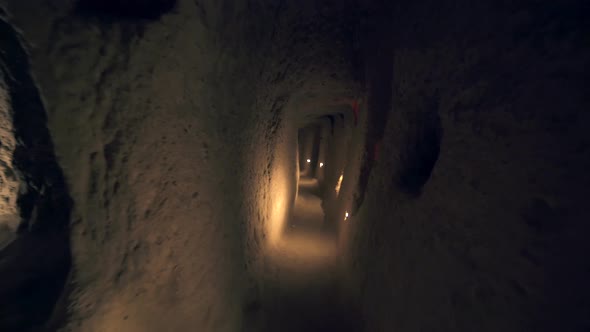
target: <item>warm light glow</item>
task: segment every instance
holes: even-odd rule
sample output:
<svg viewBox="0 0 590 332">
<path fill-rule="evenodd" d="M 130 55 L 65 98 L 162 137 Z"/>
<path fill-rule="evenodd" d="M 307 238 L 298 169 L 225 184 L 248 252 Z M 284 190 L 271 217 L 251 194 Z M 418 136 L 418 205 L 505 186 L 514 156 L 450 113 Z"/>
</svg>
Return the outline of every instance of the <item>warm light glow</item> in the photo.
<svg viewBox="0 0 590 332">
<path fill-rule="evenodd" d="M 322 168 L 324 164 L 321 162 L 320 161 L 320 166 L 319 164 L 320 168 Z"/>
<path fill-rule="evenodd" d="M 270 215 L 267 231 L 269 244 L 272 246 L 276 245 L 279 241 L 284 228 L 287 222 L 289 209 L 291 196 L 291 191 L 289 176 L 286 168 L 279 164 L 272 172 L 272 176 L 273 180 L 270 189 L 270 198 L 266 202 L 269 209 Z"/>
<path fill-rule="evenodd" d="M 349 216 L 349 213 L 347 212 L 345 212 L 345 216 L 344 220 L 347 220 Z"/>
<path fill-rule="evenodd" d="M 339 194 L 340 189 L 342 181 L 343 181 L 343 175 L 342 173 L 340 177 L 335 188 L 336 193 Z"/>
<path fill-rule="evenodd" d="M 306 160 L 308 164 L 309 163 L 312 161 L 309 159 Z"/>
</svg>

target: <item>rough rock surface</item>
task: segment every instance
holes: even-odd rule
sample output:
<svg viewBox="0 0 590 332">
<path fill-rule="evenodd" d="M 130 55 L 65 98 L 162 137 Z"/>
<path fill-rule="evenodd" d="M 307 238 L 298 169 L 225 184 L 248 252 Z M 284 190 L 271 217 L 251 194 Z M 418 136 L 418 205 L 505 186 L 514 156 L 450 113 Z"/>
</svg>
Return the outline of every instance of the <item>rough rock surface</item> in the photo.
<svg viewBox="0 0 590 332">
<path fill-rule="evenodd" d="M 4 1 L 11 23 L 19 28 L 28 44 L 34 73 L 43 96 L 57 157 L 63 169 L 74 201 L 71 231 L 73 267 L 67 331 L 161 331 L 166 330 L 235 331 L 240 329 L 245 292 L 254 287 L 247 277 L 263 259 L 261 253 L 273 215 L 286 215 L 289 199 L 275 194 L 293 192 L 295 161 L 287 148 L 296 144 L 296 128 L 285 125 L 289 106 L 293 114 L 317 86 L 327 85 L 335 87 L 326 99 L 336 99 L 343 89 L 329 75 L 346 63 L 339 54 L 345 45 L 329 36 L 340 33 L 333 24 L 324 25 L 321 14 L 340 15 L 310 1 L 301 5 L 289 2 L 242 3 L 181 1 L 156 17 L 121 15 L 120 9 L 101 8 L 100 13 L 81 9 L 72 1 Z"/>
<path fill-rule="evenodd" d="M 0 73 L 0 248 L 4 247 L 6 244 L 12 240 L 20 222 L 18 207 L 16 202 L 20 185 L 13 163 L 13 156 L 16 144 L 12 119 L 12 111 L 9 96 L 3 78 Z"/>
<path fill-rule="evenodd" d="M 392 104 L 383 106 L 390 109 L 379 159 L 371 174 L 364 204 L 353 220 L 356 237 L 351 253 L 362 287 L 367 331 L 586 331 L 590 326 L 589 262 L 587 258 L 590 212 L 588 208 L 590 152 L 587 131 L 590 125 L 589 108 L 588 72 L 584 70 L 590 62 L 587 36 L 590 28 L 582 13 L 590 9 L 584 1 L 550 3 L 456 2 L 421 1 L 416 3 L 402 2 L 394 10 L 392 36 L 394 42 Z"/>
</svg>

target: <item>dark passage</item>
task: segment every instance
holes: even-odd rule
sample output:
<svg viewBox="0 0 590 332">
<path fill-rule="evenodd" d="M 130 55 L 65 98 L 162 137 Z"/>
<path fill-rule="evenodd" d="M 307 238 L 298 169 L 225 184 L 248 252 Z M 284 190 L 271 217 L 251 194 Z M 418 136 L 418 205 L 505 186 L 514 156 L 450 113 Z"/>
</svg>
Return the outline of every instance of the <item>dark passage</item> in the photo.
<svg viewBox="0 0 590 332">
<path fill-rule="evenodd" d="M 590 332 L 590 208 L 590 42 L 590 1 L 584 0 L 71 0 L 0 0 L 0 332 L 474 332 Z"/>
</svg>

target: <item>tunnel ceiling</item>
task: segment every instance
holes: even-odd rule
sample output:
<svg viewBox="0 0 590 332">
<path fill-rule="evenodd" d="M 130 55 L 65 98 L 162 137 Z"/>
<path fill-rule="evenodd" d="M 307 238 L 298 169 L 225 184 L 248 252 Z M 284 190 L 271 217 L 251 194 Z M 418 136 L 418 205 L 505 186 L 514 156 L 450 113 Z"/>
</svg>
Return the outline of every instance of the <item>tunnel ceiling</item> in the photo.
<svg viewBox="0 0 590 332">
<path fill-rule="evenodd" d="M 316 111 L 305 112 L 305 114 L 297 113 L 297 119 L 295 122 L 299 128 L 301 128 L 317 124 L 324 123 L 326 120 L 330 122 L 330 118 L 336 118 L 343 120 L 349 121 L 353 118 L 351 105 L 347 102 L 342 102 L 341 105 L 320 104 L 316 106 L 308 108 Z"/>
</svg>

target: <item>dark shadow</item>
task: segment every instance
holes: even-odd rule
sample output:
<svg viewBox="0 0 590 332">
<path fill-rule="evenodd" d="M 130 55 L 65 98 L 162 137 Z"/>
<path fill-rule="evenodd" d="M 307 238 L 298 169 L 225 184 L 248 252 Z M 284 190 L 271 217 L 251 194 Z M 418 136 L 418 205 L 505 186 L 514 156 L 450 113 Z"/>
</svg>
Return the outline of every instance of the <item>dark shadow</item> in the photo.
<svg viewBox="0 0 590 332">
<path fill-rule="evenodd" d="M 160 16 L 172 10 L 176 5 L 177 0 L 77 0 L 76 11 L 81 14 L 95 16 L 95 15 L 123 19 L 143 19 L 152 20 L 159 19 Z"/>
<path fill-rule="evenodd" d="M 14 152 L 14 167 L 19 171 L 21 186 L 26 187 L 26 191 L 21 191 L 17 201 L 23 223 L 18 231 L 17 238 L 0 252 L 0 331 L 22 332 L 29 331 L 54 331 L 64 320 L 65 300 L 60 301 L 71 266 L 71 258 L 68 226 L 70 217 L 71 201 L 61 170 L 56 162 L 52 141 L 46 125 L 47 121 L 45 110 L 36 86 L 30 74 L 27 54 L 16 31 L 7 23 L 0 19 L 0 66 L 8 88 L 13 112 L 13 123 L 18 144 Z M 64 308 L 55 308 L 59 301 Z M 50 319 L 52 327 L 47 326 Z"/>
<path fill-rule="evenodd" d="M 391 15 L 392 11 L 388 9 L 381 12 L 375 12 L 370 15 L 376 19 L 363 23 L 359 33 L 363 35 L 363 48 L 367 50 L 378 50 L 380 51 L 364 54 L 365 82 L 367 93 L 367 106 L 360 111 L 367 111 L 367 130 L 365 136 L 365 147 L 358 180 L 353 197 L 352 215 L 354 216 L 363 203 L 371 172 L 377 160 L 377 148 L 383 137 L 393 102 L 392 90 L 394 77 L 393 70 L 393 47 L 391 43 Z"/>
<path fill-rule="evenodd" d="M 442 129 L 440 119 L 436 111 L 431 113 L 419 114 L 415 124 L 411 130 L 405 143 L 405 147 L 401 154 L 401 168 L 399 173 L 396 178 L 397 184 L 401 191 L 412 196 L 419 196 L 423 187 L 429 179 L 440 153 L 440 146 L 442 135 Z"/>
</svg>

